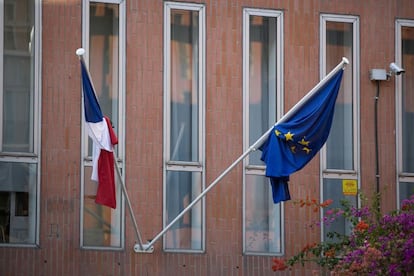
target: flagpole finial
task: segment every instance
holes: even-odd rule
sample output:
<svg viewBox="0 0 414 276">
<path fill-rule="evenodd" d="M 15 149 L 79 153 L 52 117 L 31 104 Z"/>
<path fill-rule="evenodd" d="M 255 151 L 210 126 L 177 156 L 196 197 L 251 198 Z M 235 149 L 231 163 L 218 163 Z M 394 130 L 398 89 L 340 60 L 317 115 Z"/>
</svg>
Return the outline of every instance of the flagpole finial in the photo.
<svg viewBox="0 0 414 276">
<path fill-rule="evenodd" d="M 343 57 L 342 60 L 345 64 L 349 64 L 349 60 L 345 57 Z"/>
<path fill-rule="evenodd" d="M 82 48 L 78 48 L 76 51 L 76 55 L 81 56 L 83 56 L 85 54 L 85 50 Z"/>
</svg>

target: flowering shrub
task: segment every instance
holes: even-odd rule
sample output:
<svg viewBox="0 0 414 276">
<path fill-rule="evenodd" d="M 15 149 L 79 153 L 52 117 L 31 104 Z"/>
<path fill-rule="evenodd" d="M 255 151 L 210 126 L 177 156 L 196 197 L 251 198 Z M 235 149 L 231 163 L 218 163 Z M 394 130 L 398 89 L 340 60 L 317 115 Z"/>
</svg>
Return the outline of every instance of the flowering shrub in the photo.
<svg viewBox="0 0 414 276">
<path fill-rule="evenodd" d="M 328 239 L 323 242 L 306 245 L 299 253 L 287 260 L 275 258 L 272 267 L 273 271 L 285 270 L 298 263 L 313 262 L 331 271 L 331 275 L 407 275 L 414 272 L 414 195 L 411 198 L 403 201 L 400 209 L 382 216 L 378 211 L 378 196 L 374 201 L 373 208 L 364 207 L 357 209 L 345 201 L 341 202 L 342 208 L 327 210 L 321 223 L 329 224 L 339 217 L 343 217 L 352 223 L 353 227 L 351 234 L 347 235 L 331 232 L 327 234 Z M 298 202 L 301 207 L 308 206 L 316 212 L 320 208 L 327 208 L 333 201 L 327 201 L 321 204 L 313 200 L 302 200 Z"/>
</svg>

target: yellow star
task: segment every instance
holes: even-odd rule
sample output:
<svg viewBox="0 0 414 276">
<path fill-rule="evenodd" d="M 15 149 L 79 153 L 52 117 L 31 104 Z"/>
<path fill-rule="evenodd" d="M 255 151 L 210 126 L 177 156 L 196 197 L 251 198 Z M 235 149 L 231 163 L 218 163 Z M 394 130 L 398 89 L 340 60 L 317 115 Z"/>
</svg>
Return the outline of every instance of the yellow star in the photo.
<svg viewBox="0 0 414 276">
<path fill-rule="evenodd" d="M 291 146 L 290 148 L 292 153 L 296 153 L 296 146 Z"/>
<path fill-rule="evenodd" d="M 290 141 L 289 140 L 293 141 L 293 138 L 294 134 L 290 133 L 290 130 L 289 132 L 285 134 L 286 141 Z"/>
<path fill-rule="evenodd" d="M 302 150 L 306 152 L 306 154 L 309 154 L 311 150 L 311 149 L 307 147 L 303 147 Z"/>
<path fill-rule="evenodd" d="M 303 137 L 302 140 L 298 142 L 300 144 L 307 147 L 307 145 L 308 147 L 310 142 L 305 140 Z"/>
<path fill-rule="evenodd" d="M 276 136 L 278 136 L 282 133 L 280 131 L 276 129 L 275 132 Z"/>
</svg>

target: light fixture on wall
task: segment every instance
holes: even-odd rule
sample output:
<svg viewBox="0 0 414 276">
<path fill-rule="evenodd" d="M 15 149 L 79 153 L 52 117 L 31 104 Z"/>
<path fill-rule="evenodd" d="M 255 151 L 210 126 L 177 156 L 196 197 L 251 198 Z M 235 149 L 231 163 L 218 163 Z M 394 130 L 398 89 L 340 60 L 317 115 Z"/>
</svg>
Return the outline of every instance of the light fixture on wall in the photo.
<svg viewBox="0 0 414 276">
<path fill-rule="evenodd" d="M 375 100 L 375 159 L 376 165 L 375 163 L 376 169 L 376 190 L 379 194 L 379 180 L 380 176 L 379 171 L 379 159 L 378 155 L 379 150 L 378 143 L 378 105 L 380 86 L 380 81 L 389 81 L 392 76 L 398 76 L 405 72 L 405 70 L 394 62 L 391 62 L 389 66 L 389 71 L 386 71 L 386 69 L 371 69 L 369 72 L 369 76 L 371 81 L 376 81 L 377 85 L 377 90 Z"/>
</svg>

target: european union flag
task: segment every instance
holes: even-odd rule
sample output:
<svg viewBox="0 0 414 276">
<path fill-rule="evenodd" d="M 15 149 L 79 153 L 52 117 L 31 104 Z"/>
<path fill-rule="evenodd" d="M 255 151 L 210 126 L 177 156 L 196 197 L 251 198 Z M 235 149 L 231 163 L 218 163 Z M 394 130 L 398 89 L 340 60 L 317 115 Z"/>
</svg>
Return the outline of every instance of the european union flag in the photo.
<svg viewBox="0 0 414 276">
<path fill-rule="evenodd" d="M 290 195 L 288 187 L 289 175 L 301 169 L 317 154 L 328 138 L 332 123 L 336 99 L 339 91 L 343 73 L 343 70 L 340 70 L 307 100 L 303 104 L 299 109 L 295 112 L 284 122 L 276 124 L 270 133 L 268 138 L 260 148 L 262 155 L 261 159 L 266 163 L 266 176 L 270 178 L 274 203 L 278 203 L 282 201 L 290 200 Z"/>
</svg>

